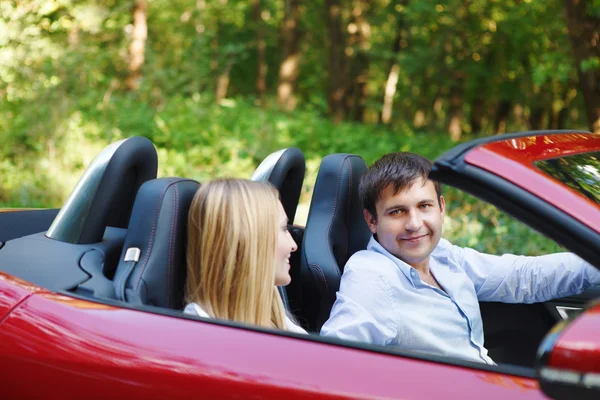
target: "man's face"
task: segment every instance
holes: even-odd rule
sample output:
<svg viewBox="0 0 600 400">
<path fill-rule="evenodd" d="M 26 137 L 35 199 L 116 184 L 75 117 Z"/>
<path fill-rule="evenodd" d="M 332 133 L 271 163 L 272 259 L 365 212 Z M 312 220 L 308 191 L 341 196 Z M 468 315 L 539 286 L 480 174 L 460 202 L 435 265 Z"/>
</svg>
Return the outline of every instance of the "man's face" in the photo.
<svg viewBox="0 0 600 400">
<path fill-rule="evenodd" d="M 416 268 L 428 265 L 430 255 L 437 245 L 441 237 L 445 206 L 443 197 L 438 201 L 434 183 L 428 180 L 419 179 L 411 186 L 394 194 L 394 185 L 390 185 L 383 190 L 376 204 L 377 218 L 373 217 L 368 211 L 364 209 L 364 215 L 373 234 L 375 234 L 378 241 L 384 248 L 399 259 Z"/>
</svg>

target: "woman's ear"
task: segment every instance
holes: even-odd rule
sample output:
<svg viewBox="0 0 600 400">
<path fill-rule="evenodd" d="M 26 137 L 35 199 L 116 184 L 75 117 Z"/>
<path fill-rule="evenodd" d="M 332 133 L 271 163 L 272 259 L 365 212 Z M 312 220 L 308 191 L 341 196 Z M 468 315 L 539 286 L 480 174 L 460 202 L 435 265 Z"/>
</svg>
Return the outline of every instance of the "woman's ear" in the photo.
<svg viewBox="0 0 600 400">
<path fill-rule="evenodd" d="M 363 215 L 366 221 L 369 228 L 373 234 L 376 234 L 377 228 L 377 221 L 376 217 L 371 214 L 367 209 L 363 209 Z"/>
</svg>

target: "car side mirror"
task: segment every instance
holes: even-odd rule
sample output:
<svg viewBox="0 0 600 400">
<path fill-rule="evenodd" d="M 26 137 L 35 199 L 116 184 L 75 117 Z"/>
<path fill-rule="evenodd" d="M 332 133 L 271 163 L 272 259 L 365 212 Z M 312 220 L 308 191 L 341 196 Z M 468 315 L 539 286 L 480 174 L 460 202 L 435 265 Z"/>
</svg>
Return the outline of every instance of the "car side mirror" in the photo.
<svg viewBox="0 0 600 400">
<path fill-rule="evenodd" d="M 536 375 L 541 388 L 545 394 L 554 399 L 600 399 L 600 303 L 596 303 L 573 320 L 566 320 L 559 323 L 547 334 L 538 349 L 536 367 Z"/>
</svg>

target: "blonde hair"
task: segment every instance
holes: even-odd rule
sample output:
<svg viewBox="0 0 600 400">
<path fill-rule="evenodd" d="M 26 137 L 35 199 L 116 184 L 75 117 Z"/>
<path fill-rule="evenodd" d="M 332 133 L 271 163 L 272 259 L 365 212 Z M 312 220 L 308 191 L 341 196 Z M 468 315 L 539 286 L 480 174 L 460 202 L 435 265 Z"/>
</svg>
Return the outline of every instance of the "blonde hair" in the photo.
<svg viewBox="0 0 600 400">
<path fill-rule="evenodd" d="M 278 194 L 275 188 L 265 183 L 239 179 L 218 179 L 202 185 L 195 195 L 190 207 L 188 224 L 186 301 L 200 304 L 211 317 L 273 328 L 286 329 L 284 305 L 275 284 L 275 256 L 278 237 Z"/>
</svg>

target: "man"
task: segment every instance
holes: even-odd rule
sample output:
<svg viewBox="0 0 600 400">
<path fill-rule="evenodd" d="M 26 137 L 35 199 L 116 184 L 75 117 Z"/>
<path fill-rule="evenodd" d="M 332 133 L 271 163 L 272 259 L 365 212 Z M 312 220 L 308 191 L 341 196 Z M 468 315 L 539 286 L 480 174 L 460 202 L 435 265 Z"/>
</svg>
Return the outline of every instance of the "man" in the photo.
<svg viewBox="0 0 600 400">
<path fill-rule="evenodd" d="M 576 294 L 591 286 L 600 284 L 600 272 L 573 254 L 563 253 L 534 257 L 507 255 L 499 256 L 480 253 L 472 249 L 457 247 L 441 237 L 445 206 L 439 183 L 427 179 L 432 166 L 428 159 L 412 153 L 392 153 L 384 156 L 370 167 L 362 178 L 359 187 L 360 198 L 363 203 L 365 219 L 373 234 L 365 251 L 357 252 L 348 260 L 330 317 L 321 330 L 322 335 L 434 354 L 493 364 L 485 349 L 479 301 L 495 301 L 511 303 L 532 303 Z"/>
</svg>

